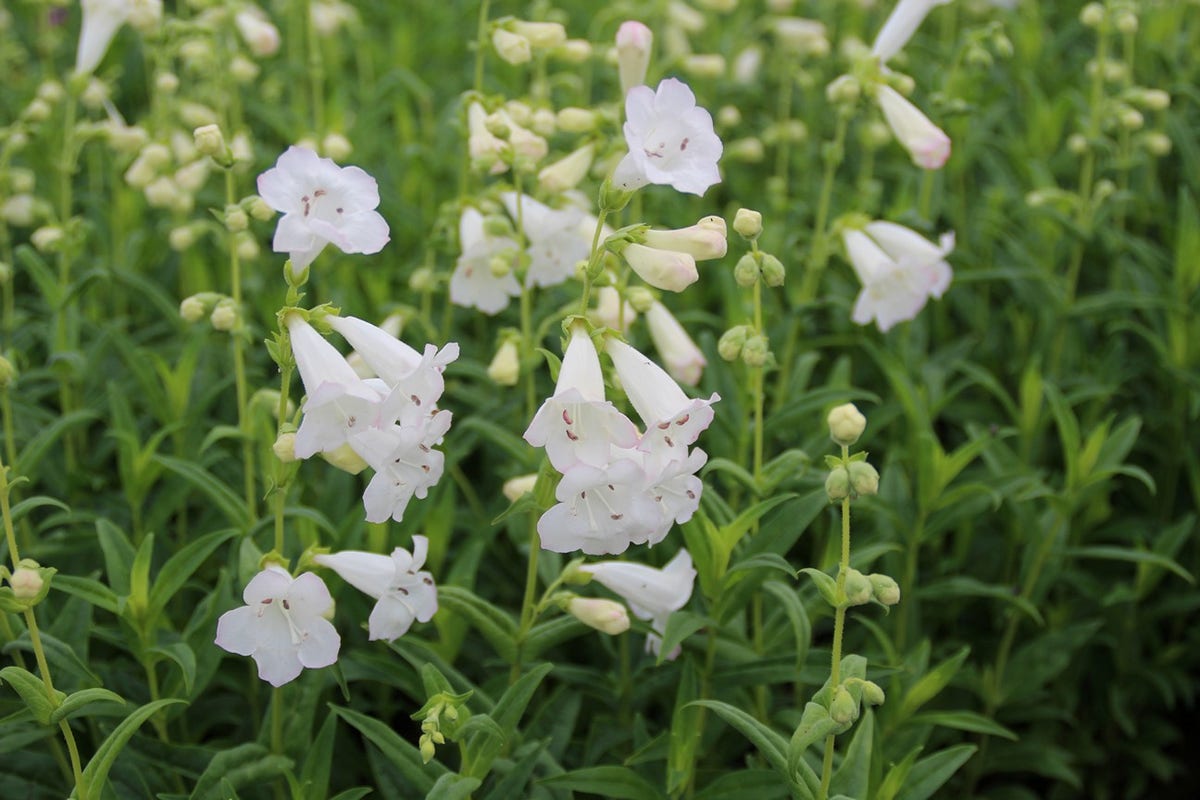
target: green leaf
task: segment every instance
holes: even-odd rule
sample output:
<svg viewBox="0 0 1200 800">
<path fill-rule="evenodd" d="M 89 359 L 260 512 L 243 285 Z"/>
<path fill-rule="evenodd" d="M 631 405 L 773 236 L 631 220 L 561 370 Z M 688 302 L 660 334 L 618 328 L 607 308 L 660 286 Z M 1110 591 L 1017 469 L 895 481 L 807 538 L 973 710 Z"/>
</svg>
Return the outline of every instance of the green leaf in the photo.
<svg viewBox="0 0 1200 800">
<path fill-rule="evenodd" d="M 83 771 L 83 779 L 77 789 L 79 800 L 101 800 L 109 771 L 118 756 L 128 741 L 142 724 L 160 710 L 168 706 L 185 702 L 177 699 L 161 699 L 146 704 L 135 710 L 114 729 L 96 751 Z"/>
<path fill-rule="evenodd" d="M 373 789 L 366 787 L 358 787 L 356 788 L 348 789 L 338 794 L 329 800 L 360 800 L 373 792 Z"/>
<path fill-rule="evenodd" d="M 56 725 L 60 721 L 69 718 L 90 704 L 98 702 L 112 702 L 122 705 L 126 702 L 121 696 L 109 690 L 101 688 L 88 688 L 69 694 L 63 701 L 50 715 L 49 724 Z"/>
<path fill-rule="evenodd" d="M 495 759 L 504 747 L 514 739 L 518 724 L 535 691 L 542 681 L 554 668 L 554 664 L 544 663 L 530 669 L 507 689 L 490 712 L 490 716 L 503 732 L 503 738 L 499 740 L 490 732 L 484 731 L 473 734 L 467 742 L 467 750 L 470 755 L 469 766 L 465 763 L 460 773 L 481 779 L 488 774 Z"/>
<path fill-rule="evenodd" d="M 796 578 L 798 573 L 786 559 L 776 553 L 759 553 L 740 560 L 729 568 L 729 573 L 751 570 L 775 570 L 780 571 L 792 578 Z"/>
<path fill-rule="evenodd" d="M 738 515 L 734 520 L 720 528 L 717 539 L 719 562 L 722 566 L 727 563 L 730 554 L 737 543 L 761 517 L 781 504 L 797 497 L 795 493 L 782 493 L 755 504 Z"/>
<path fill-rule="evenodd" d="M 919 713 L 910 718 L 909 723 L 918 725 L 927 724 L 975 733 L 994 736 L 1015 741 L 1019 740 L 1017 734 L 993 720 L 975 712 L 967 711 L 932 711 Z"/>
<path fill-rule="evenodd" d="M 620 766 L 600 766 L 584 768 L 540 780 L 539 785 L 548 787 L 592 794 L 615 800 L 663 800 L 666 796 L 653 785 L 629 768 Z"/>
<path fill-rule="evenodd" d="M 54 711 L 62 703 L 66 696 L 63 692 L 55 690 L 56 697 L 54 702 L 48 697 L 46 683 L 30 672 L 20 667 L 12 666 L 0 670 L 0 682 L 6 683 L 15 690 L 36 720 L 43 725 L 49 725 Z"/>
<path fill-rule="evenodd" d="M 836 609 L 839 603 L 836 580 L 819 569 L 808 567 L 799 571 L 808 575 L 813 581 L 822 597 L 828 604 Z"/>
<path fill-rule="evenodd" d="M 110 587 L 117 595 L 126 596 L 130 594 L 130 565 L 134 562 L 135 550 L 125 533 L 108 519 L 100 518 L 95 523 L 97 537 L 105 562 L 105 572 Z"/>
<path fill-rule="evenodd" d="M 711 709 L 727 723 L 744 735 L 762 754 L 773 768 L 791 782 L 786 756 L 788 745 L 783 736 L 741 709 L 721 701 L 701 699 L 689 704 Z"/>
<path fill-rule="evenodd" d="M 155 620 L 149 613 L 149 598 L 150 580 L 149 576 L 153 553 L 154 535 L 149 533 L 143 540 L 136 553 L 130 572 L 130 591 L 127 608 L 134 619 L 141 623 L 148 629 L 152 627 Z"/>
<path fill-rule="evenodd" d="M 1010 586 L 985 584 L 977 579 L 966 575 L 956 575 L 917 588 L 917 595 L 924 599 L 952 599 L 962 597 L 978 597 L 999 600 L 1014 606 L 1033 620 L 1040 626 L 1045 624 L 1042 615 L 1035 605 L 1026 598 L 1015 594 Z"/>
<path fill-rule="evenodd" d="M 875 794 L 873 800 L 893 800 L 903 787 L 914 764 L 923 747 L 919 745 L 909 751 L 903 759 L 892 766 L 888 771 Z"/>
<path fill-rule="evenodd" d="M 197 668 L 196 654 L 186 642 L 180 641 L 164 645 L 159 645 L 149 648 L 148 652 L 166 658 L 175 664 L 179 669 L 184 694 L 191 696 L 195 681 Z"/>
<path fill-rule="evenodd" d="M 959 670 L 971 649 L 965 646 L 954 655 L 942 662 L 919 679 L 905 694 L 901 701 L 897 716 L 901 720 L 908 717 L 924 704 L 941 692 Z"/>
<path fill-rule="evenodd" d="M 755 800 L 782 800 L 789 797 L 789 788 L 781 782 L 777 773 L 771 770 L 759 769 L 744 769 L 733 772 L 728 772 L 720 775 L 696 794 L 694 800 L 746 800 L 751 797 Z"/>
<path fill-rule="evenodd" d="M 767 580 L 761 588 L 777 600 L 790 622 L 795 642 L 794 652 L 797 671 L 805 664 L 811 644 L 812 636 L 811 622 L 796 589 L 792 586 L 776 580 Z"/>
<path fill-rule="evenodd" d="M 400 737 L 390 726 L 364 714 L 347 708 L 331 705 L 331 709 L 340 717 L 363 734 L 423 797 L 431 790 L 437 778 L 448 773 L 447 769 L 435 759 L 425 765 L 419 751 L 416 747 Z"/>
<path fill-rule="evenodd" d="M 656 664 L 660 665 L 668 658 L 669 654 L 687 638 L 699 630 L 707 626 L 717 626 L 716 622 L 705 616 L 682 610 L 670 613 L 663 635 Z"/>
<path fill-rule="evenodd" d="M 182 478 L 188 483 L 205 494 L 239 531 L 249 530 L 252 521 L 242 498 L 225 484 L 194 462 L 156 454 L 152 460 Z"/>
<path fill-rule="evenodd" d="M 215 531 L 200 537 L 176 552 L 163 566 L 156 576 L 149 595 L 149 618 L 154 620 L 162 611 L 168 602 L 183 586 L 191 576 L 219 546 L 238 534 L 237 530 L 227 529 Z"/>
<path fill-rule="evenodd" d="M 791 774 L 798 774 L 802 768 L 804 754 L 809 747 L 834 733 L 839 726 L 829 715 L 827 707 L 819 703 L 809 701 L 806 705 L 799 724 L 790 739 L 787 749 L 787 768 Z"/>
<path fill-rule="evenodd" d="M 107 586 L 93 579 L 61 574 L 56 574 L 53 583 L 53 590 L 59 590 L 79 598 L 92 605 L 114 614 L 118 612 L 120 600 Z"/>
<path fill-rule="evenodd" d="M 47 453 L 59 439 L 76 427 L 80 427 L 100 418 L 99 414 L 90 410 L 79 410 L 58 417 L 48 424 L 38 428 L 38 432 L 26 444 L 19 454 L 13 469 L 13 473 L 24 476 L 34 476 L 38 465 Z"/>
<path fill-rule="evenodd" d="M 440 776 L 426 796 L 426 800 L 466 800 L 482 784 L 479 779 L 466 777 L 451 773 Z"/>
<path fill-rule="evenodd" d="M 869 707 L 863 714 L 842 760 L 830 783 L 830 792 L 864 800 L 867 796 L 872 758 L 874 727 L 875 729 L 873 712 Z"/>
<path fill-rule="evenodd" d="M 257 785 L 268 785 L 281 775 L 286 774 L 291 766 L 291 759 L 278 755 L 272 755 L 265 746 L 255 743 L 248 743 L 218 751 L 211 759 L 195 786 L 188 800 L 228 800 L 230 791 L 241 787 Z"/>
<path fill-rule="evenodd" d="M 491 603 L 482 599 L 464 587 L 447 585 L 438 587 L 439 607 L 447 609 L 466 618 L 488 641 L 504 661 L 512 663 L 516 656 L 516 647 L 515 640 L 517 632 L 516 623 L 503 611 Z"/>
<path fill-rule="evenodd" d="M 958 745 L 944 750 L 917 761 L 909 771 L 903 787 L 895 800 L 929 800 L 945 783 L 978 749 L 975 745 Z"/>
<path fill-rule="evenodd" d="M 700 709 L 688 705 L 697 697 L 699 680 L 697 666 L 688 659 L 683 666 L 677 690 L 669 733 L 666 772 L 666 790 L 673 797 L 677 797 L 693 780 L 696 753 L 700 743 Z"/>
<path fill-rule="evenodd" d="M 1066 557 L 1117 560 L 1160 567 L 1169 571 L 1191 584 L 1195 584 L 1195 578 L 1188 570 L 1172 559 L 1150 551 L 1114 546 L 1099 545 L 1069 548 L 1062 551 Z"/>
</svg>

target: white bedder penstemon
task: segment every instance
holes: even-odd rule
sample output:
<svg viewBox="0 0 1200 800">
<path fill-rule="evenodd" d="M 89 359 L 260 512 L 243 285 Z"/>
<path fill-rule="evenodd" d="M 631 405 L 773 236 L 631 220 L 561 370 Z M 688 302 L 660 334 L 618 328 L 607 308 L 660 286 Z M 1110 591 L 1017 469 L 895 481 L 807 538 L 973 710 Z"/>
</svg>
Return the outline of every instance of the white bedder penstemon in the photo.
<svg viewBox="0 0 1200 800">
<path fill-rule="evenodd" d="M 414 534 L 412 552 L 397 546 L 389 556 L 359 551 L 344 551 L 328 554 L 318 554 L 312 558 L 315 563 L 333 570 L 351 586 L 378 600 L 368 619 L 369 640 L 393 640 L 405 634 L 414 622 L 429 622 L 438 609 L 437 588 L 430 572 L 422 570 L 428 551 L 428 538 Z"/>
</svg>

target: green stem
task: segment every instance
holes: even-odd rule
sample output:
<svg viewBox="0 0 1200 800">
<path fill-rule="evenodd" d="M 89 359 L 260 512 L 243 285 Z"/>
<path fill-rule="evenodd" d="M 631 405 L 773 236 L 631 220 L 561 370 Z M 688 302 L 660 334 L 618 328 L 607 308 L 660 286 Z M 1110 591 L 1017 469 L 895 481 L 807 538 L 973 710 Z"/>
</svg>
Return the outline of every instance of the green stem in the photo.
<svg viewBox="0 0 1200 800">
<path fill-rule="evenodd" d="M 483 87 L 484 59 L 488 41 L 487 29 L 490 0 L 481 0 L 477 29 L 474 71 L 474 80 L 473 87 L 476 94 L 481 93 Z"/>
<path fill-rule="evenodd" d="M 850 561 L 850 497 L 842 499 L 842 537 L 836 596 L 842 598 Z M 844 603 L 835 610 L 834 638 L 832 650 L 830 688 L 834 693 L 840 684 L 840 671 L 846 610 Z M 822 778 L 817 800 L 827 800 L 832 773 L 832 768 L 835 745 L 835 736 L 831 734 L 826 738 L 822 770 Z M 843 464 L 848 460 L 848 446 L 842 446 Z"/>
<path fill-rule="evenodd" d="M 800 303 L 806 303 L 814 299 L 820 278 L 828 259 L 827 225 L 831 206 L 833 188 L 837 170 L 843 159 L 844 145 L 850 114 L 839 110 L 833 139 L 827 146 L 824 161 L 824 168 L 816 217 L 814 223 L 810 262 L 801 286 Z"/>
<path fill-rule="evenodd" d="M 603 253 L 599 246 L 604 224 L 609 211 L 608 207 L 601 207 L 597 216 L 597 221 L 592 240 L 591 249 L 587 266 L 584 272 L 584 286 L 580 302 L 579 315 L 586 315 L 590 298 L 592 283 L 591 274 L 599 264 Z"/>
<path fill-rule="evenodd" d="M 231 231 L 228 237 L 229 247 L 232 297 L 238 321 L 231 333 L 235 378 L 235 387 L 238 415 L 238 426 L 241 436 L 244 480 L 244 499 L 252 521 L 257 518 L 257 496 L 254 460 L 254 445 L 248 409 L 248 391 L 245 362 L 245 319 L 241 282 L 241 266 L 235 237 Z M 234 205 L 236 196 L 234 171 L 230 168 L 225 170 L 225 190 L 227 207 Z"/>
<path fill-rule="evenodd" d="M 525 586 L 521 614 L 521 621 L 516 644 L 516 652 L 510 675 L 510 684 L 514 683 L 521 677 L 524 640 L 533 623 L 539 610 L 534 601 L 538 578 L 538 563 L 541 546 L 535 516 L 531 513 L 530 521 L 529 551 Z"/>
<path fill-rule="evenodd" d="M 73 204 L 72 183 L 76 162 L 75 128 L 76 100 L 74 93 L 68 88 L 65 100 L 62 146 L 58 164 L 58 224 L 66 230 L 69 226 Z M 72 350 L 74 345 L 66 298 L 69 290 L 71 277 L 71 251 L 75 245 L 71 244 L 60 249 L 58 256 L 58 286 L 64 297 L 57 310 L 56 319 L 54 350 L 58 355 L 64 355 Z M 64 416 L 75 410 L 74 390 L 69 366 L 64 364 L 64 371 L 59 384 L 60 409 Z M 76 454 L 78 450 L 78 432 L 70 430 L 63 436 L 65 471 L 69 476 L 76 472 Z"/>
</svg>

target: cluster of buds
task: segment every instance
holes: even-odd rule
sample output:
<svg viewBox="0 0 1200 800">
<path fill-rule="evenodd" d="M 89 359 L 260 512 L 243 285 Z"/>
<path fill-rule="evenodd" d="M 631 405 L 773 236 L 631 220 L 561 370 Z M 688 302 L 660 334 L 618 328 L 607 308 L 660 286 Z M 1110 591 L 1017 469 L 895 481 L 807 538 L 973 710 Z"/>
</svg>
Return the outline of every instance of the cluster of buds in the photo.
<svg viewBox="0 0 1200 800">
<path fill-rule="evenodd" d="M 665 291 L 679 292 L 699 279 L 696 261 L 723 258 L 727 251 L 727 228 L 723 218 L 713 215 L 703 218 L 693 225 L 686 228 L 671 230 L 653 230 L 643 225 L 624 229 L 606 239 L 605 246 L 609 251 L 619 254 L 639 277 L 652 287 Z"/>
<path fill-rule="evenodd" d="M 448 737 L 453 742 L 461 727 L 470 718 L 470 712 L 465 705 L 472 693 L 454 694 L 443 690 L 433 695 L 422 708 L 412 715 L 412 719 L 421 721 L 421 735 L 419 739 L 419 749 L 424 763 L 429 763 L 435 756 L 435 746 L 446 742 Z"/>
<path fill-rule="evenodd" d="M 762 232 L 762 217 L 759 212 L 741 207 L 735 216 L 733 227 L 752 248 L 741 257 L 734 268 L 734 277 L 737 284 L 744 288 L 754 287 L 761 281 L 770 287 L 780 287 L 785 281 L 785 269 L 777 257 L 759 249 L 758 240 Z M 744 324 L 732 327 L 724 332 L 718 342 L 718 352 L 725 361 L 741 360 L 750 367 L 763 367 L 774 362 L 766 334 L 756 325 Z"/>
<path fill-rule="evenodd" d="M 863 702 L 874 707 L 880 705 L 885 701 L 884 691 L 876 683 L 860 678 L 852 677 L 837 686 L 831 696 L 828 710 L 831 719 L 845 730 L 859 718 Z"/>
<path fill-rule="evenodd" d="M 498 22 L 492 32 L 491 41 L 498 56 L 505 62 L 515 65 L 530 62 L 535 51 L 556 51 L 567 43 L 566 30 L 560 22 L 539 22 L 511 19 Z"/>
<path fill-rule="evenodd" d="M 231 297 L 216 292 L 202 292 L 185 297 L 180 304 L 180 316 L 185 322 L 194 323 L 207 317 L 215 330 L 223 332 L 231 332 L 240 329 L 241 313 Z"/>
<path fill-rule="evenodd" d="M 878 493 L 879 474 L 866 460 L 866 451 L 850 455 L 849 447 L 854 444 L 865 430 L 866 419 L 853 404 L 845 404 L 832 409 L 829 413 L 827 420 L 832 440 L 841 447 L 842 456 L 826 456 L 826 462 L 831 470 L 824 485 L 831 503 Z"/>
</svg>

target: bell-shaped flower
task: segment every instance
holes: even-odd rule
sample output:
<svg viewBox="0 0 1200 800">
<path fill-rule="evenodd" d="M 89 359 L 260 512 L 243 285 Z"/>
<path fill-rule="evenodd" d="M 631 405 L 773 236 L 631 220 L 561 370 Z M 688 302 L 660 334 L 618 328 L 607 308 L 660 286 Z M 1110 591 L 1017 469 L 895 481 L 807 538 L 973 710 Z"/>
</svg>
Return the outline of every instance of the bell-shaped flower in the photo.
<svg viewBox="0 0 1200 800">
<path fill-rule="evenodd" d="M 75 70 L 75 74 L 91 74 L 102 59 L 117 31 L 128 19 L 133 10 L 134 0 L 82 0 L 82 20 L 77 52 Z"/>
<path fill-rule="evenodd" d="M 908 152 L 915 165 L 928 170 L 940 169 L 950 156 L 952 144 L 950 138 L 915 106 L 898 92 L 885 84 L 877 86 L 876 98 L 887 123 L 896 139 Z"/>
<path fill-rule="evenodd" d="M 616 51 L 620 83 L 623 95 L 627 95 L 632 88 L 644 85 L 653 43 L 653 34 L 650 28 L 640 22 L 631 20 L 622 23 L 616 34 Z"/>
<path fill-rule="evenodd" d="M 694 448 L 684 458 L 669 461 L 655 474 L 648 475 L 649 493 L 661 511 L 659 533 L 652 535 L 648 543 L 652 545 L 661 541 L 674 523 L 683 524 L 690 520 L 698 507 L 703 487 L 702 482 L 695 474 L 707 462 L 707 454 L 699 448 Z"/>
<path fill-rule="evenodd" d="M 952 271 L 945 258 L 954 248 L 954 233 L 943 234 L 937 246 L 913 231 L 894 223 L 878 221 L 870 223 L 862 230 L 847 230 L 842 234 L 848 258 L 863 286 L 854 305 L 852 320 L 861 326 L 875 321 L 880 330 L 885 332 L 898 322 L 914 319 L 930 297 L 940 298 L 952 280 Z"/>
<path fill-rule="evenodd" d="M 297 458 L 307 458 L 318 452 L 331 452 L 343 445 L 351 434 L 375 424 L 383 396 L 360 379 L 342 355 L 298 314 L 290 314 L 285 321 L 291 341 L 292 351 L 307 395 L 300 426 L 296 433 L 295 454 Z"/>
<path fill-rule="evenodd" d="M 572 330 L 560 369 L 554 394 L 543 403 L 524 433 L 525 441 L 536 447 L 544 447 L 551 464 L 562 473 L 579 462 L 601 468 L 611 461 L 611 447 L 632 448 L 638 443 L 637 432 L 632 422 L 604 398 L 603 374 L 594 344 L 584 325 L 575 325 Z"/>
<path fill-rule="evenodd" d="M 621 254 L 632 270 L 646 283 L 656 288 L 666 291 L 678 292 L 683 290 L 699 279 L 695 257 L 688 253 L 670 250 L 663 250 L 636 243 L 629 243 L 621 250 Z"/>
<path fill-rule="evenodd" d="M 948 4 L 952 0 L 898 0 L 891 13 L 880 30 L 871 48 L 871 53 L 884 64 L 900 51 L 912 36 L 933 7 Z"/>
<path fill-rule="evenodd" d="M 722 153 L 721 141 L 714 131 L 712 118 L 708 111 L 697 106 L 694 94 L 687 85 L 671 77 L 660 82 L 656 91 L 644 86 L 633 87 L 626 96 L 626 119 L 624 133 L 629 152 L 617 166 L 612 179 L 614 185 L 627 191 L 633 191 L 648 184 L 669 185 L 681 192 L 703 195 L 707 188 L 721 181 L 717 163 Z"/>
<path fill-rule="evenodd" d="M 294 680 L 304 668 L 320 668 L 336 662 L 340 646 L 340 637 L 331 623 L 322 616 L 331 609 L 333 601 L 323 581 L 314 573 L 305 573 L 294 579 L 283 567 L 269 566 L 250 580 L 243 592 L 244 606 L 226 612 L 218 620 L 215 643 L 226 651 L 255 658 L 260 678 L 277 687 Z"/>
<path fill-rule="evenodd" d="M 521 225 L 529 244 L 530 261 L 525 279 L 526 285 L 548 287 L 560 284 L 575 275 L 577 263 L 588 258 L 590 251 L 592 230 L 584 230 L 585 226 L 594 228 L 594 219 L 591 226 L 586 225 L 586 215 L 581 209 L 571 206 L 555 210 L 526 195 L 519 196 L 513 192 L 504 192 L 501 198 L 510 216 Z"/>
<path fill-rule="evenodd" d="M 275 252 L 288 252 L 294 271 L 304 270 L 330 242 L 345 253 L 378 253 L 390 239 L 388 224 L 375 209 L 380 201 L 376 180 L 358 167 L 338 167 L 331 159 L 321 158 L 311 149 L 293 146 L 279 157 L 275 166 L 260 175 L 257 182 L 259 194 L 272 208 L 284 214 L 277 226 L 273 242 Z"/>
<path fill-rule="evenodd" d="M 566 470 L 556 489 L 556 499 L 560 502 L 540 516 L 537 526 L 542 548 L 555 552 L 566 553 L 581 550 L 587 554 L 618 554 L 625 551 L 629 545 L 646 543 L 659 526 L 660 512 L 655 502 L 644 489 L 645 473 L 637 463 L 628 459 L 617 459 L 602 468 L 580 463 Z"/>
<path fill-rule="evenodd" d="M 651 338 L 670 376 L 680 383 L 690 386 L 697 386 L 707 361 L 699 348 L 676 318 L 661 302 L 655 300 L 646 313 L 646 320 Z"/>
<path fill-rule="evenodd" d="M 637 448 L 667 460 L 686 457 L 686 450 L 710 424 L 714 415 L 711 404 L 721 399 L 715 392 L 708 400 L 688 398 L 673 378 L 658 365 L 629 345 L 613 337 L 607 337 L 605 345 L 606 351 L 612 359 L 618 376 L 629 400 L 643 421 L 646 430 Z"/>
<path fill-rule="evenodd" d="M 506 308 L 512 297 L 520 296 L 521 290 L 513 271 L 520 249 L 518 242 L 506 237 L 493 237 L 486 235 L 482 216 L 478 210 L 469 207 L 463 211 L 460 223 L 460 242 L 462 251 L 450 280 L 450 302 L 460 306 L 476 308 L 490 316 Z"/>
<path fill-rule="evenodd" d="M 314 556 L 314 562 L 333 570 L 346 582 L 378 601 L 368 619 L 369 640 L 393 640 L 405 634 L 414 621 L 429 622 L 438 609 L 436 586 L 430 572 L 422 570 L 428 550 L 428 538 L 414 534 L 412 553 L 400 547 L 395 548 L 390 556 L 358 551 L 345 551 Z"/>
<path fill-rule="evenodd" d="M 459 354 L 459 345 L 453 341 L 440 349 L 429 343 L 421 353 L 385 330 L 359 318 L 330 316 L 327 320 L 331 327 L 344 337 L 377 376 L 394 392 L 423 412 L 431 412 L 444 390 L 443 372 L 448 365 L 456 360 Z"/>
<path fill-rule="evenodd" d="M 690 555 L 686 549 L 682 549 L 662 570 L 631 562 L 613 561 L 582 565 L 580 569 L 591 574 L 595 580 L 624 599 L 638 618 L 651 620 L 652 628 L 660 634 L 664 633 L 669 616 L 684 607 L 690 599 L 696 575 Z M 660 637 L 651 635 L 647 643 L 648 649 L 658 655 L 662 642 Z M 667 657 L 676 658 L 678 650 Z"/>
<path fill-rule="evenodd" d="M 673 230 L 646 230 L 644 242 L 648 247 L 686 253 L 694 257 L 697 261 L 722 258 L 727 254 L 727 225 L 722 217 L 713 215 L 704 218 L 691 227 Z"/>
<path fill-rule="evenodd" d="M 574 188 L 587 174 L 593 161 L 595 150 L 595 143 L 588 143 L 578 148 L 562 158 L 541 169 L 538 174 L 538 185 L 545 193 L 556 194 Z"/>
<path fill-rule="evenodd" d="M 444 469 L 444 455 L 434 448 L 450 427 L 452 416 L 449 411 L 441 410 L 430 416 L 408 421 L 405 425 L 374 426 L 357 432 L 349 438 L 350 445 L 374 470 L 375 474 L 364 492 L 363 499 L 367 522 L 380 523 L 389 520 L 402 521 L 407 505 L 413 497 L 423 499 L 440 478 Z"/>
</svg>

